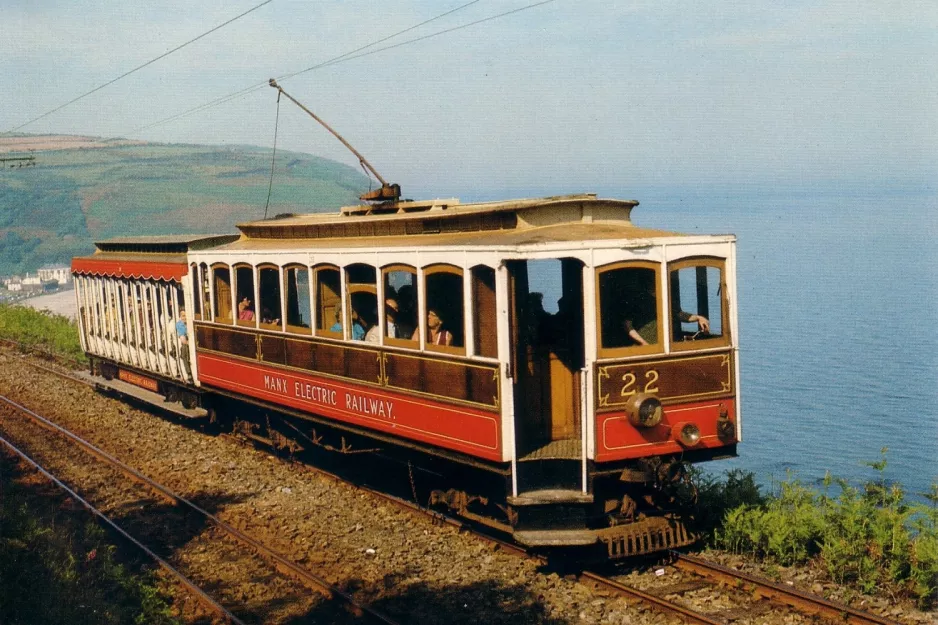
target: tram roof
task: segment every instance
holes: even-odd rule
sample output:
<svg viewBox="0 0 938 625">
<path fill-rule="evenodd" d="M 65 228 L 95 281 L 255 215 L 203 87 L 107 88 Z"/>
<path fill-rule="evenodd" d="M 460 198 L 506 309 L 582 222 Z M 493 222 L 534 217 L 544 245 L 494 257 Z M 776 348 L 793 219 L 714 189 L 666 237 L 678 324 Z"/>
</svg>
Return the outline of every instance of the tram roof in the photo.
<svg viewBox="0 0 938 625">
<path fill-rule="evenodd" d="M 95 242 L 96 253 L 124 253 L 128 254 L 143 253 L 185 254 L 187 251 L 207 248 L 225 244 L 237 239 L 238 234 L 192 234 L 188 235 L 153 235 L 122 237 L 116 237 L 109 239 Z"/>
<path fill-rule="evenodd" d="M 516 230 L 508 230 L 427 234 L 408 236 L 362 236 L 350 238 L 293 239 L 243 238 L 230 244 L 214 249 L 220 251 L 255 251 L 293 249 L 313 249 L 327 247 L 351 249 L 370 248 L 421 247 L 511 247 L 567 242 L 572 243 L 624 240 L 636 241 L 659 237 L 688 236 L 668 231 L 638 227 L 633 225 L 567 223 Z"/>
<path fill-rule="evenodd" d="M 264 220 L 238 224 L 242 234 L 241 240 L 225 247 L 229 249 L 282 247 L 285 239 L 301 247 L 308 239 L 313 246 L 360 247 L 378 247 L 406 245 L 515 245 L 543 240 L 558 241 L 665 236 L 676 236 L 671 232 L 638 228 L 630 220 L 630 213 L 638 201 L 597 198 L 595 194 L 572 195 L 464 204 L 456 199 L 440 199 L 424 201 L 405 201 L 369 206 L 344 207 L 338 213 L 326 214 L 286 215 Z"/>
</svg>

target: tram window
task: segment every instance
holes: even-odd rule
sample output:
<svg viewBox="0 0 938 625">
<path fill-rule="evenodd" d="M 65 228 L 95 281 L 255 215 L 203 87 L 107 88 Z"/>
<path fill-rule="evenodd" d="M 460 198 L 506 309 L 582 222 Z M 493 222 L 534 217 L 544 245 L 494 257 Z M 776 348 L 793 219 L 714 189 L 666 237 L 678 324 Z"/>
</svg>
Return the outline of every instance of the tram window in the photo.
<svg viewBox="0 0 938 625">
<path fill-rule="evenodd" d="M 214 321 L 232 323 L 231 295 L 231 279 L 229 267 L 223 266 L 213 266 L 214 286 L 214 308 L 215 314 Z"/>
<path fill-rule="evenodd" d="M 456 267 L 444 266 L 426 267 L 425 277 L 426 317 L 423 321 L 427 349 L 442 351 L 453 351 L 464 354 L 464 314 L 463 281 L 462 271 Z"/>
<path fill-rule="evenodd" d="M 340 273 L 338 268 L 332 267 L 319 267 L 314 269 L 315 304 L 317 315 L 316 334 L 330 336 L 334 338 L 342 338 L 341 298 L 340 293 Z"/>
<path fill-rule="evenodd" d="M 673 346 L 678 349 L 690 349 L 702 347 L 701 341 L 715 340 L 721 344 L 725 343 L 723 263 L 721 259 L 692 259 L 671 264 L 669 274 L 672 340 Z"/>
<path fill-rule="evenodd" d="M 374 343 L 378 343 L 378 332 L 376 328 L 378 320 L 377 303 L 376 271 L 373 266 L 362 264 L 354 264 L 346 268 L 347 297 L 346 301 L 351 319 L 352 340 L 367 340 Z M 370 338 L 368 332 L 372 330 Z"/>
<path fill-rule="evenodd" d="M 252 327 L 256 326 L 257 311 L 255 299 L 254 282 L 254 268 L 246 265 L 235 266 L 235 279 L 237 315 L 237 324 Z"/>
<path fill-rule="evenodd" d="M 615 356 L 624 348 L 629 353 L 650 353 L 661 351 L 662 337 L 660 306 L 658 271 L 649 264 L 617 266 L 598 270 L 599 321 L 601 350 L 620 350 L 613 353 L 601 353 L 601 356 Z"/>
<path fill-rule="evenodd" d="M 284 268 L 284 277 L 286 298 L 286 322 L 288 331 L 306 334 L 310 334 L 311 321 L 309 272 L 307 267 L 294 265 Z"/>
<path fill-rule="evenodd" d="M 475 355 L 493 358 L 497 357 L 497 316 L 495 284 L 495 270 L 485 266 L 476 266 L 471 271 L 473 306 L 473 323 L 474 349 Z"/>
<path fill-rule="evenodd" d="M 400 346 L 416 347 L 418 335 L 414 334 L 417 324 L 418 309 L 417 304 L 417 276 L 415 268 L 405 265 L 394 265 L 383 269 L 384 278 L 385 310 L 386 325 L 385 338 L 391 340 L 392 345 L 401 340 Z"/>
<path fill-rule="evenodd" d="M 201 319 L 201 305 L 202 301 L 200 291 L 200 284 L 198 266 L 193 262 L 190 267 L 190 279 L 192 287 L 192 307 L 193 305 L 192 315 L 193 319 Z"/>
<path fill-rule="evenodd" d="M 209 270 L 206 263 L 201 263 L 199 267 L 200 269 L 199 274 L 201 282 L 201 297 L 203 313 L 203 318 L 208 319 L 211 317 L 211 311 L 210 284 Z"/>
<path fill-rule="evenodd" d="M 259 268 L 259 313 L 261 326 L 270 329 L 281 329 L 281 321 L 282 317 L 280 275 L 279 268 L 275 267 L 266 266 Z"/>
</svg>

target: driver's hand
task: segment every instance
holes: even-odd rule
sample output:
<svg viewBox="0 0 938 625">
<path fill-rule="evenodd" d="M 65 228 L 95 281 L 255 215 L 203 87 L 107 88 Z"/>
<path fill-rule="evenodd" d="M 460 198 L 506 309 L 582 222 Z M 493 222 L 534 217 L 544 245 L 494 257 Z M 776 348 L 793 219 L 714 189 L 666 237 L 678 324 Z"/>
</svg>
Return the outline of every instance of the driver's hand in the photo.
<svg viewBox="0 0 938 625">
<path fill-rule="evenodd" d="M 710 329 L 710 325 L 709 320 L 705 317 L 698 314 L 696 320 L 698 324 L 701 331 L 709 334 Z"/>
</svg>

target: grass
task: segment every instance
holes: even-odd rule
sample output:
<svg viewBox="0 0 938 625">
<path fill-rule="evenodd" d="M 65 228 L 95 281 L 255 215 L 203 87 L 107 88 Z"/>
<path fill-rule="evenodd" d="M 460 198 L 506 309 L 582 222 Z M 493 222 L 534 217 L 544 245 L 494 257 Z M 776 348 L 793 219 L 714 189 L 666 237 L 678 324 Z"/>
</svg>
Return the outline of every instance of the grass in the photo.
<svg viewBox="0 0 938 625">
<path fill-rule="evenodd" d="M 910 597 L 923 609 L 938 607 L 938 482 L 925 497 L 931 505 L 909 502 L 901 486 L 887 481 L 884 476 L 886 461 L 884 448 L 882 460 L 868 464 L 880 472 L 880 477 L 859 487 L 828 475 L 820 490 L 806 486 L 790 475 L 773 494 L 765 495 L 761 493 L 751 473 L 736 471 L 728 473 L 725 480 L 698 475 L 703 528 L 708 531 L 713 546 L 763 559 L 771 565 L 802 565 L 813 563 L 824 568 L 832 580 L 867 593 L 882 588 Z"/>
<path fill-rule="evenodd" d="M 0 621 L 6 625 L 22 625 L 38 623 L 172 625 L 180 622 L 171 615 L 171 608 L 152 573 L 131 562 L 121 562 L 115 547 L 108 542 L 105 532 L 82 510 L 69 511 L 64 507 L 60 496 L 23 482 L 15 473 L 15 463 L 2 458 L 0 465 L 0 553 Z"/>
<path fill-rule="evenodd" d="M 81 347 L 77 324 L 65 316 L 53 314 L 46 311 L 38 311 L 22 306 L 0 304 L 0 338 L 18 342 L 28 348 L 36 348 L 80 363 L 84 363 L 86 359 Z"/>
</svg>

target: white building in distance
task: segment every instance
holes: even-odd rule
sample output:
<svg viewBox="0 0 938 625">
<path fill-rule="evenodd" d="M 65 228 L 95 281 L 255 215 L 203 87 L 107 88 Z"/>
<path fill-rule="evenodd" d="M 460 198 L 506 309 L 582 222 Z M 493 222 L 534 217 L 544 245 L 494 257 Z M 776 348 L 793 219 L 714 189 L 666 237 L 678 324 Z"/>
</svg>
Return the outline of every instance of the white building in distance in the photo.
<svg viewBox="0 0 938 625">
<path fill-rule="evenodd" d="M 46 282 L 55 281 L 60 285 L 66 285 L 71 279 L 70 268 L 65 265 L 46 265 L 38 270 L 38 277 L 41 282 Z"/>
</svg>

